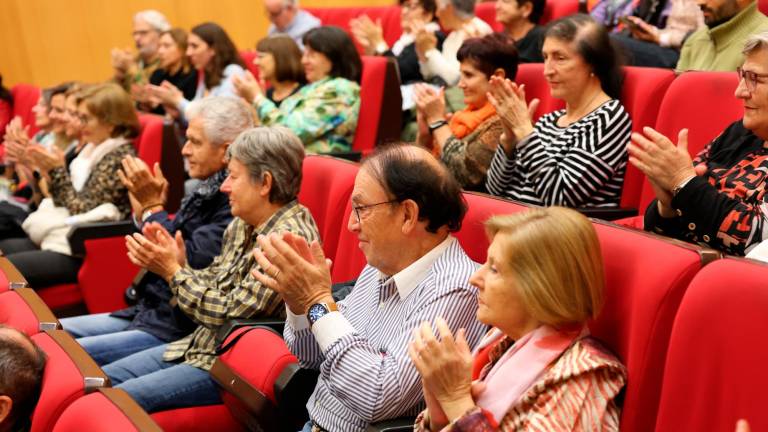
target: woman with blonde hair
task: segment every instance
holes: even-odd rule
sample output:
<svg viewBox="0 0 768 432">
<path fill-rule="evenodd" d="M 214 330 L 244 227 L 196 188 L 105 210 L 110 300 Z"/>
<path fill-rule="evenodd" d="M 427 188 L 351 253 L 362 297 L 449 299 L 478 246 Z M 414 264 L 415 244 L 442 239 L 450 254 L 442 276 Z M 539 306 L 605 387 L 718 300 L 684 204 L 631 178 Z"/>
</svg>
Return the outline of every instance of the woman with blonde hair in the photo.
<svg viewBox="0 0 768 432">
<path fill-rule="evenodd" d="M 188 35 L 184 29 L 174 28 L 161 33 L 158 46 L 158 57 L 161 65 L 149 78 L 149 85 L 161 86 L 165 81 L 180 90 L 185 99 L 190 100 L 194 98 L 197 88 L 198 75 L 196 70 L 192 68 L 189 60 L 186 55 Z M 143 91 L 139 92 L 142 102 L 146 103 L 151 112 L 158 114 L 164 114 L 165 110 L 159 99 L 150 97 L 151 91 L 149 87 L 144 86 Z"/>
<path fill-rule="evenodd" d="M 415 332 L 409 353 L 422 378 L 427 408 L 417 419 L 417 430 L 426 431 L 599 430 L 618 431 L 620 410 L 614 400 L 626 382 L 626 370 L 618 360 L 589 335 L 587 320 L 597 317 L 603 302 L 604 275 L 600 248 L 596 233 L 588 219 L 576 211 L 560 207 L 550 207 L 517 214 L 492 217 L 485 225 L 491 241 L 486 262 L 469 281 L 479 289 L 477 319 L 492 328 L 472 354 L 461 329 L 454 335 L 441 318 L 437 319 L 438 339 L 432 332 L 430 323 L 426 322 Z"/>
</svg>

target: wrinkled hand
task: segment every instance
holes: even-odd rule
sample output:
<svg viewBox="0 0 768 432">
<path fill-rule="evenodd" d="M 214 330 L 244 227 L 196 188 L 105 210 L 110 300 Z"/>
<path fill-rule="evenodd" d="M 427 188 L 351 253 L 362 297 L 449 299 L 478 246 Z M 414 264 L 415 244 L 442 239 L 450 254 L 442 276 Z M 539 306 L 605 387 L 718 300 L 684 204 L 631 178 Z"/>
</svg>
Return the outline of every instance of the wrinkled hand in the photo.
<svg viewBox="0 0 768 432">
<path fill-rule="evenodd" d="M 18 141 L 4 141 L 5 153 L 5 159 L 7 162 L 21 164 L 29 164 L 30 161 L 26 154 L 26 150 L 28 146 L 27 142 L 22 143 Z"/>
<path fill-rule="evenodd" d="M 259 247 L 254 249 L 253 254 L 261 270 L 252 270 L 252 276 L 264 286 L 278 293 L 292 312 L 297 315 L 303 315 L 311 305 L 323 301 L 333 301 L 331 294 L 330 260 L 325 258 L 320 244 L 316 241 L 309 245 L 305 239 L 290 233 L 281 234 L 259 235 L 257 240 Z"/>
<path fill-rule="evenodd" d="M 533 116 L 539 104 L 539 99 L 534 99 L 527 105 L 526 101 L 524 84 L 519 86 L 508 79 L 492 76 L 490 80 L 490 90 L 487 94 L 487 98 L 495 109 L 504 130 L 501 143 L 507 153 L 511 153 L 519 141 L 533 132 Z"/>
<path fill-rule="evenodd" d="M 646 22 L 640 18 L 635 16 L 629 16 L 628 19 L 637 25 L 629 27 L 633 37 L 639 40 L 650 42 L 656 44 L 660 44 L 660 36 L 658 28 Z"/>
<path fill-rule="evenodd" d="M 129 50 L 127 50 L 116 48 L 111 49 L 111 60 L 112 66 L 117 74 L 121 76 L 125 75 L 131 68 L 134 62 L 133 56 Z"/>
<path fill-rule="evenodd" d="M 169 183 L 164 176 L 158 162 L 154 164 L 154 174 L 150 172 L 148 167 L 145 162 L 136 157 L 130 156 L 125 156 L 121 162 L 122 168 L 117 173 L 121 181 L 135 201 L 139 205 L 138 209 L 134 207 L 134 212 L 138 212 L 147 207 L 154 205 L 164 205 L 166 201 Z"/>
<path fill-rule="evenodd" d="M 688 130 L 684 129 L 679 132 L 677 145 L 673 144 L 668 138 L 650 127 L 643 127 L 643 134 L 633 132 L 631 142 L 628 147 L 629 155 L 629 161 L 639 169 L 660 188 L 666 191 L 670 191 L 687 179 L 696 175 L 687 147 Z"/>
<path fill-rule="evenodd" d="M 125 236 L 129 259 L 136 265 L 144 268 L 154 273 L 168 281 L 186 264 L 186 251 L 181 232 L 177 231 L 174 239 L 163 226 L 155 222 L 145 225 L 142 230 L 142 234 L 136 233 L 132 235 Z"/>
<path fill-rule="evenodd" d="M 422 27 L 415 34 L 415 46 L 419 59 L 423 61 L 426 59 L 425 56 L 426 52 L 437 47 L 437 39 L 435 35 L 431 32 Z"/>
<path fill-rule="evenodd" d="M 349 21 L 350 29 L 352 34 L 358 42 L 365 50 L 368 55 L 373 54 L 378 44 L 384 42 L 381 20 L 379 19 L 374 23 L 367 15 L 363 15 Z"/>
<path fill-rule="evenodd" d="M 262 87 L 250 71 L 246 71 L 243 75 L 233 77 L 233 84 L 239 96 L 245 100 L 248 104 L 252 104 L 255 100 L 263 94 Z"/>
<path fill-rule="evenodd" d="M 414 87 L 413 97 L 418 112 L 421 112 L 428 125 L 429 124 L 446 118 L 445 109 L 444 89 L 442 88 L 437 92 L 431 87 L 425 84 L 416 84 Z"/>
<path fill-rule="evenodd" d="M 409 355 L 420 374 L 425 388 L 439 404 L 450 422 L 462 415 L 474 405 L 471 392 L 472 384 L 471 376 L 472 358 L 471 351 L 466 340 L 464 330 L 460 329 L 454 337 L 444 319 L 438 317 L 435 322 L 440 338 L 439 342 L 435 337 L 428 322 L 422 323 L 420 327 L 413 330 L 413 338 L 409 346 Z"/>
<path fill-rule="evenodd" d="M 24 144 L 28 143 L 30 141 L 29 130 L 29 126 L 24 126 L 20 117 L 16 116 L 6 125 L 6 131 L 4 137 L 4 141 L 15 141 Z"/>
<path fill-rule="evenodd" d="M 27 147 L 25 153 L 27 159 L 31 165 L 35 166 L 40 173 L 48 174 L 52 170 L 65 165 L 65 156 L 63 151 L 55 147 L 50 150 L 48 150 L 38 144 L 32 144 Z"/>
</svg>

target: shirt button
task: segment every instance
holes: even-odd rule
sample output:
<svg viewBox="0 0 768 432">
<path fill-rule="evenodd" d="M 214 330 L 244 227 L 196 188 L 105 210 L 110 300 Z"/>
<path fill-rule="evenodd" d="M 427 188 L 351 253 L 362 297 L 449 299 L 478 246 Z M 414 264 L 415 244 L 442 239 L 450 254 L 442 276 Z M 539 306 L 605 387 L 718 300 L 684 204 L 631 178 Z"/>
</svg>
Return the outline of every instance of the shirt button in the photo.
<svg viewBox="0 0 768 432">
<path fill-rule="evenodd" d="M 692 231 L 696 229 L 696 227 L 695 223 L 692 223 L 692 222 L 688 224 L 688 229 Z"/>
<path fill-rule="evenodd" d="M 703 238 L 703 239 L 705 242 L 709 242 L 710 241 L 710 237 L 708 235 L 704 235 Z"/>
</svg>

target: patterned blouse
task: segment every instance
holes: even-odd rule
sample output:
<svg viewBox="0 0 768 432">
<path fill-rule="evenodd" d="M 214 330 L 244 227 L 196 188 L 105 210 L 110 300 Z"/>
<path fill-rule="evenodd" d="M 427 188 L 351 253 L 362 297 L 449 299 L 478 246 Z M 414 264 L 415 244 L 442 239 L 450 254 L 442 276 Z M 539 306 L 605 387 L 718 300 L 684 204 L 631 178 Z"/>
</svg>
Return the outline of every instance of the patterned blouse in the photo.
<svg viewBox="0 0 768 432">
<path fill-rule="evenodd" d="M 206 269 L 196 270 L 187 265 L 176 273 L 169 284 L 179 307 L 199 326 L 192 334 L 168 345 L 163 357 L 166 362 L 183 358 L 185 363 L 208 371 L 213 364 L 215 359 L 215 333 L 220 326 L 230 319 L 285 316 L 285 308 L 279 295 L 261 284 L 252 277 L 251 271 L 260 269 L 251 253 L 259 234 L 279 233 L 289 231 L 310 241 L 319 240 L 317 227 L 309 211 L 295 200 L 280 209 L 265 222 L 255 229 L 240 218 L 235 218 L 224 233 L 222 251 Z"/>
<path fill-rule="evenodd" d="M 123 145 L 119 146 L 103 157 L 93 168 L 80 193 L 75 190 L 70 177 L 69 172 L 65 166 L 58 167 L 50 171 L 50 182 L 49 189 L 55 205 L 61 207 L 66 207 L 72 215 L 82 214 L 91 210 L 104 203 L 112 203 L 120 210 L 121 218 L 125 219 L 129 216 L 131 209 L 127 190 L 115 173 L 121 166 L 122 159 L 128 155 L 135 156 L 135 147 L 128 141 Z"/>
<path fill-rule="evenodd" d="M 303 142 L 308 152 L 315 153 L 324 153 L 336 151 L 350 151 L 357 125 L 360 106 L 360 86 L 355 82 L 342 78 L 333 78 L 329 77 L 304 86 L 301 90 L 283 100 L 279 108 L 265 96 L 253 103 L 260 121 L 264 126 L 281 125 L 292 130 Z"/>
<path fill-rule="evenodd" d="M 472 133 L 461 139 L 451 135 L 446 142 L 442 151 L 441 159 L 465 190 L 484 191 L 487 172 L 492 160 L 501 135 L 503 131 L 500 120 L 496 114 L 480 124 Z"/>
<path fill-rule="evenodd" d="M 626 383 L 626 368 L 594 339 L 587 337 L 575 342 L 526 392 L 519 401 L 504 417 L 498 426 L 480 409 L 474 409 L 444 428 L 443 432 L 508 431 L 534 430 L 540 431 L 619 431 L 620 410 L 614 400 Z M 418 416 L 414 431 L 424 432 L 429 430 L 425 411 Z M 501 354 L 491 361 L 500 359 Z"/>
</svg>

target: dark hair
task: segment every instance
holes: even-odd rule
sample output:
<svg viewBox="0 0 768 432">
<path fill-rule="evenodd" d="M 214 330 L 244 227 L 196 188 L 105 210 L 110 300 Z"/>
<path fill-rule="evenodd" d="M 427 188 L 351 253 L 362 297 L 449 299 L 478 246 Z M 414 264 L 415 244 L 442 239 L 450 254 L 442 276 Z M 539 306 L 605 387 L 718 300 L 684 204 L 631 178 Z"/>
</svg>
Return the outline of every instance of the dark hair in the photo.
<svg viewBox="0 0 768 432">
<path fill-rule="evenodd" d="M 186 55 L 186 51 L 188 44 L 188 33 L 184 29 L 176 27 L 159 33 L 161 38 L 164 34 L 168 34 L 172 39 L 177 46 L 179 51 L 182 53 L 181 59 L 182 65 L 181 70 L 185 73 L 189 71 L 190 67 L 189 59 Z"/>
<path fill-rule="evenodd" d="M 6 421 L 12 425 L 11 430 L 19 430 L 30 418 L 39 398 L 46 358 L 45 353 L 25 334 L 6 325 L 0 324 L 0 395 L 5 395 L 10 397 L 12 401 L 11 411 Z M 15 338 L 3 334 L 2 329 L 15 332 L 28 342 L 33 349 L 26 347 Z"/>
<path fill-rule="evenodd" d="M 303 44 L 313 50 L 323 54 L 329 59 L 332 65 L 330 76 L 343 78 L 360 83 L 362 71 L 362 61 L 352 40 L 346 32 L 340 28 L 335 26 L 321 26 L 308 31 L 303 38 Z"/>
<path fill-rule="evenodd" d="M 587 64 L 592 67 L 592 71 L 600 81 L 603 91 L 612 98 L 620 99 L 623 80 L 623 74 L 621 69 L 622 57 L 620 52 L 603 26 L 598 24 L 592 17 L 586 14 L 575 14 L 557 20 L 550 24 L 545 35 L 545 39 L 552 37 L 568 42 L 575 42 L 579 54 Z"/>
<path fill-rule="evenodd" d="M 13 103 L 13 98 L 11 93 L 8 89 L 3 86 L 2 79 L 2 75 L 0 75 L 0 100 L 6 101 L 7 102 L 12 105 Z"/>
<path fill-rule="evenodd" d="M 275 80 L 279 82 L 297 82 L 302 84 L 306 81 L 303 68 L 301 61 L 302 53 L 295 41 L 289 36 L 282 34 L 278 34 L 260 40 L 255 47 L 258 52 L 269 53 L 274 57 L 275 67 Z"/>
<path fill-rule="evenodd" d="M 435 14 L 437 9 L 437 5 L 436 0 L 417 0 L 419 5 L 424 9 L 424 11 L 428 13 L 435 19 Z M 403 5 L 405 3 L 409 0 L 399 0 L 399 5 Z"/>
<path fill-rule="evenodd" d="M 229 64 L 236 64 L 244 68 L 246 67 L 234 44 L 223 28 L 217 24 L 212 22 L 205 22 L 194 27 L 190 30 L 214 50 L 215 55 L 205 68 L 205 84 L 208 89 L 219 85 L 223 76 L 223 71 Z"/>
<path fill-rule="evenodd" d="M 546 0 L 517 0 L 518 8 L 526 3 L 531 3 L 532 8 L 529 16 L 528 17 L 529 22 L 536 24 L 538 24 L 543 14 L 546 4 Z"/>
<path fill-rule="evenodd" d="M 419 220 L 428 220 L 427 231 L 433 233 L 443 226 L 447 226 L 451 233 L 459 230 L 467 210 L 467 204 L 462 194 L 461 186 L 442 164 L 436 160 L 414 157 L 409 147 L 424 151 L 419 147 L 411 145 L 391 145 L 379 150 L 363 162 L 363 167 L 368 167 L 373 177 L 395 201 L 401 202 L 410 199 L 419 206 Z"/>
<path fill-rule="evenodd" d="M 472 38 L 465 40 L 457 53 L 457 58 L 460 62 L 469 61 L 489 79 L 498 68 L 503 69 L 508 79 L 514 80 L 518 67 L 518 52 L 514 40 L 509 37 L 506 33 L 492 33 L 482 37 Z"/>
</svg>

